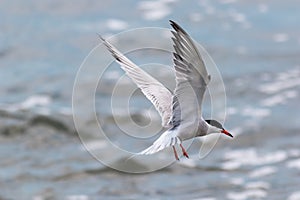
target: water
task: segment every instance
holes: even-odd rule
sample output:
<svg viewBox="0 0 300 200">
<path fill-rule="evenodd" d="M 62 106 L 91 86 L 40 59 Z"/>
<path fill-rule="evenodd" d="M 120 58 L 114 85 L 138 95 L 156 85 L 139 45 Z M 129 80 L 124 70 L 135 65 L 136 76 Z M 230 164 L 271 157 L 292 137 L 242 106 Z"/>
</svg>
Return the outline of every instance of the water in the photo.
<svg viewBox="0 0 300 200">
<path fill-rule="evenodd" d="M 0 199 L 66 199 L 70 200 L 105 199 L 229 199 L 233 200 L 252 199 L 300 199 L 299 191 L 300 149 L 299 101 L 300 69 L 299 54 L 300 50 L 299 5 L 298 1 L 253 1 L 249 2 L 230 0 L 185 2 L 173 0 L 111 2 L 91 1 L 78 1 L 70 3 L 63 1 L 4 1 L 0 9 L 1 26 L 0 35 L 0 119 Z M 221 136 L 212 152 L 205 158 L 199 159 L 197 154 L 202 141 L 195 141 L 189 150 L 191 160 L 184 159 L 158 171 L 145 174 L 127 174 L 111 169 L 95 159 L 86 151 L 79 139 L 72 119 L 72 92 L 76 74 L 84 58 L 99 42 L 96 32 L 106 37 L 127 29 L 146 27 L 158 27 L 169 28 L 168 19 L 176 20 L 191 34 L 193 38 L 205 47 L 217 65 L 223 78 L 226 89 L 227 101 L 227 113 L 225 126 L 235 135 L 234 141 Z M 120 82 L 120 92 L 115 103 L 118 115 L 114 119 L 109 105 L 113 87 L 123 72 L 115 63 L 106 72 L 96 88 L 96 110 L 98 119 L 107 137 L 118 146 L 129 151 L 137 152 L 150 145 L 161 130 L 159 117 L 151 105 L 127 78 Z M 87 147 L 90 151 L 102 156 L 114 166 L 149 168 L 149 160 L 142 162 L 133 160 L 125 164 L 123 155 L 116 154 L 99 134 L 99 130 L 92 113 L 86 111 L 88 101 L 85 97 L 85 91 L 94 85 L 92 78 L 95 74 L 91 72 L 83 77 L 83 86 L 79 91 L 82 106 L 77 111 L 81 114 L 79 127 L 88 143 Z M 136 63 L 141 64 L 155 62 L 172 66 L 170 54 L 149 50 L 129 54 Z M 144 67 L 147 71 L 171 88 L 174 86 L 171 68 L 156 66 Z M 155 44 L 153 37 L 134 38 L 138 36 L 117 41 L 119 48 L 128 48 L 139 42 L 147 39 Z M 173 160 L 172 152 L 166 151 L 149 158 L 152 164 Z M 122 104 L 127 96 L 129 90 L 134 92 L 129 104 L 131 119 L 124 110 Z M 91 61 L 95 69 L 101 68 L 102 53 L 98 50 L 99 58 Z M 162 45 L 169 45 L 167 38 Z M 206 106 L 205 115 L 210 112 Z M 123 133 L 130 131 L 131 136 Z"/>
</svg>

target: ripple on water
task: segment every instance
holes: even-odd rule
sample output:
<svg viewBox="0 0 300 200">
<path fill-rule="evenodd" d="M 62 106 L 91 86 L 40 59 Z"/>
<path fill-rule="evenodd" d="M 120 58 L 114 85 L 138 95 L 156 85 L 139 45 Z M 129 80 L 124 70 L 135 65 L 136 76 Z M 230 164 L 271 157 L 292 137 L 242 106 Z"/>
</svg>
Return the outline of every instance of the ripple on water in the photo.
<svg viewBox="0 0 300 200">
<path fill-rule="evenodd" d="M 273 166 L 264 166 L 266 167 L 262 167 L 254 170 L 255 171 L 250 172 L 249 177 L 254 178 L 258 178 L 272 174 L 276 172 L 277 170 L 277 168 Z"/>
<path fill-rule="evenodd" d="M 20 110 L 27 110 L 36 107 L 44 107 L 49 105 L 52 101 L 51 97 L 47 95 L 37 95 L 39 94 L 30 96 L 23 101 L 19 103 L 13 104 L 10 105 L 3 109 L 12 112 L 14 112 Z"/>
<path fill-rule="evenodd" d="M 162 0 L 157 0 L 155 1 L 142 1 L 138 3 L 138 9 L 142 10 L 143 12 L 141 13 L 144 19 L 149 20 L 158 20 L 162 19 L 170 14 L 171 14 L 171 8 L 169 5 L 170 2 Z"/>
<path fill-rule="evenodd" d="M 275 81 L 273 81 L 263 84 L 259 87 L 259 91 L 260 91 L 267 94 L 277 94 L 281 91 L 285 91 L 283 90 L 294 88 L 300 85 L 300 80 L 299 76 L 300 74 L 300 70 L 298 66 L 295 66 L 297 67 L 291 69 L 284 72 L 279 73 L 276 78 Z"/>
<path fill-rule="evenodd" d="M 293 193 L 288 197 L 288 200 L 300 200 L 300 192 L 298 191 Z"/>
<path fill-rule="evenodd" d="M 299 159 L 295 159 L 288 162 L 287 163 L 287 167 L 292 168 L 296 168 L 300 170 L 300 157 Z"/>
<path fill-rule="evenodd" d="M 275 42 L 282 43 L 280 42 L 285 42 L 289 40 L 289 35 L 285 33 L 277 33 L 273 35 L 273 41 Z"/>
<path fill-rule="evenodd" d="M 238 178 L 234 178 L 230 179 L 229 183 L 230 182 L 232 184 L 236 185 L 240 185 L 244 184 L 244 179 L 239 177 Z"/>
<path fill-rule="evenodd" d="M 250 182 L 245 185 L 245 188 L 248 189 L 262 189 L 266 190 L 270 188 L 270 184 L 266 182 L 260 181 L 256 181 L 258 182 Z"/>
<path fill-rule="evenodd" d="M 279 104 L 283 104 L 287 102 L 288 99 L 294 98 L 298 96 L 298 92 L 295 90 L 288 90 L 272 96 L 264 99 L 264 100 L 261 101 L 261 105 L 264 106 L 271 107 Z"/>
<path fill-rule="evenodd" d="M 67 195 L 67 200 L 87 200 L 90 198 L 86 195 L 69 195 L 68 197 Z"/>
<path fill-rule="evenodd" d="M 106 23 L 106 25 L 110 30 L 117 31 L 123 30 L 127 28 L 128 28 L 128 24 L 124 21 L 117 19 L 108 19 Z"/>
<path fill-rule="evenodd" d="M 262 153 L 258 154 L 256 150 L 252 148 L 247 148 L 249 149 L 242 149 L 229 151 L 225 153 L 224 157 L 226 161 L 222 164 L 222 168 L 228 170 L 232 170 L 237 169 L 244 165 L 250 165 L 254 166 L 259 165 L 264 165 L 268 164 L 277 163 L 286 160 L 288 156 L 287 157 L 287 152 L 278 150 L 278 151 L 267 153 L 262 155 Z"/>
<path fill-rule="evenodd" d="M 227 198 L 233 200 L 241 200 L 257 198 L 263 198 L 267 197 L 267 192 L 263 190 L 257 189 L 250 189 L 252 190 L 248 190 L 241 192 L 230 192 L 227 194 Z"/>
</svg>

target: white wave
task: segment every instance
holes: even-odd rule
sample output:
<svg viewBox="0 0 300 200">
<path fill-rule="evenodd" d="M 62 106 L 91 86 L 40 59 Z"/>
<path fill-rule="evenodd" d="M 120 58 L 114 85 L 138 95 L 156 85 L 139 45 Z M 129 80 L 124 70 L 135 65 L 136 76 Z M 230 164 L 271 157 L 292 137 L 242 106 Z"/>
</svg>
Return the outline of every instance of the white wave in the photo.
<svg viewBox="0 0 300 200">
<path fill-rule="evenodd" d="M 190 20 L 195 22 L 199 22 L 203 20 L 203 16 L 199 13 L 191 13 L 189 16 Z"/>
<path fill-rule="evenodd" d="M 200 10 L 204 10 L 205 14 L 210 15 L 212 15 L 216 13 L 217 11 L 216 12 L 216 7 L 209 2 L 211 1 L 199 1 L 199 5 L 204 8 Z"/>
<path fill-rule="evenodd" d="M 106 26 L 110 29 L 114 31 L 118 31 L 123 30 L 127 28 L 128 28 L 128 24 L 124 21 L 117 19 L 108 19 L 106 22 Z"/>
<path fill-rule="evenodd" d="M 205 7 L 205 13 L 209 15 L 212 15 L 216 13 L 216 9 L 212 6 L 209 5 Z"/>
<path fill-rule="evenodd" d="M 67 195 L 67 200 L 87 200 L 90 198 L 86 195 L 69 195 L 68 197 Z"/>
<path fill-rule="evenodd" d="M 239 149 L 235 150 L 227 151 L 224 156 L 225 159 L 237 159 L 245 156 L 246 157 L 256 157 L 256 150 L 252 148 L 247 148 L 249 149 Z"/>
<path fill-rule="evenodd" d="M 284 90 L 295 87 L 300 85 L 300 79 L 289 79 L 291 80 L 286 80 L 273 83 L 266 84 L 261 86 L 259 90 L 268 94 L 274 94 L 280 92 L 282 90 Z"/>
<path fill-rule="evenodd" d="M 231 12 L 230 14 L 234 21 L 239 22 L 245 22 L 246 21 L 246 17 L 243 13 L 235 12 Z"/>
<path fill-rule="evenodd" d="M 86 150 L 91 151 L 95 151 L 101 149 L 102 149 L 108 146 L 107 142 L 104 140 L 96 140 L 98 141 L 94 141 L 88 142 L 83 145 L 85 145 L 85 149 L 84 147 L 81 147 L 81 150 L 86 151 Z"/>
<path fill-rule="evenodd" d="M 258 182 L 250 182 L 245 185 L 245 188 L 248 189 L 262 189 L 266 190 L 270 188 L 270 184 L 266 182 L 260 181 L 256 181 Z"/>
<path fill-rule="evenodd" d="M 243 55 L 247 54 L 247 48 L 244 46 L 238 46 L 236 49 L 237 53 L 241 55 Z"/>
<path fill-rule="evenodd" d="M 243 178 L 233 178 L 229 180 L 230 183 L 236 185 L 242 185 L 244 182 Z"/>
<path fill-rule="evenodd" d="M 49 96 L 43 95 L 33 95 L 35 96 L 28 97 L 25 101 L 20 104 L 21 108 L 27 109 L 30 108 L 37 106 L 46 106 L 51 103 L 51 98 Z"/>
<path fill-rule="evenodd" d="M 300 159 L 296 159 L 292 160 L 287 163 L 287 167 L 291 168 L 295 168 L 300 169 Z"/>
<path fill-rule="evenodd" d="M 294 98 L 298 96 L 298 92 L 294 90 L 289 90 L 276 95 L 272 96 L 261 101 L 261 105 L 264 106 L 271 107 L 279 104 L 283 104 L 286 103 L 288 99 Z"/>
<path fill-rule="evenodd" d="M 185 167 L 192 168 L 193 168 L 197 167 L 197 163 L 196 160 L 188 159 L 184 159 L 180 160 L 179 164 Z"/>
<path fill-rule="evenodd" d="M 300 150 L 298 149 L 291 149 L 287 151 L 289 152 L 288 153 L 290 157 L 300 157 Z"/>
<path fill-rule="evenodd" d="M 158 0 L 154 1 L 142 1 L 138 3 L 138 9 L 142 10 L 143 11 L 142 14 L 143 18 L 147 20 L 158 20 L 162 19 L 170 14 L 171 14 L 171 9 L 169 3 L 171 3 L 175 1 L 173 0 Z"/>
<path fill-rule="evenodd" d="M 262 73 L 261 76 L 261 80 L 267 82 L 265 81 L 270 81 L 272 78 L 271 74 L 267 73 Z"/>
<path fill-rule="evenodd" d="M 222 4 L 231 4 L 236 2 L 238 0 L 220 0 L 218 1 Z"/>
<path fill-rule="evenodd" d="M 283 42 L 287 42 L 285 41 L 289 40 L 289 38 L 288 34 L 284 33 L 276 33 L 278 34 L 274 34 L 273 37 L 273 41 L 280 43 Z"/>
<path fill-rule="evenodd" d="M 108 71 L 104 73 L 104 78 L 110 80 L 112 79 L 115 80 L 121 77 L 121 73 L 120 72 L 116 70 L 111 70 L 113 71 Z"/>
<path fill-rule="evenodd" d="M 285 160 L 286 158 L 287 160 L 287 156 L 286 152 L 282 151 L 278 150 L 280 151 L 275 151 L 262 156 L 258 156 L 258 159 L 257 164 L 268 164 L 280 162 Z"/>
<path fill-rule="evenodd" d="M 262 167 L 251 172 L 250 171 L 249 177 L 253 178 L 257 178 L 269 175 L 274 173 L 278 170 L 277 169 L 276 167 L 268 166 L 264 166 L 266 167 Z"/>
<path fill-rule="evenodd" d="M 157 20 L 162 19 L 167 16 L 171 13 L 170 9 L 166 7 L 160 7 L 160 9 L 154 10 L 149 10 L 144 13 L 143 14 L 145 19 L 150 20 Z"/>
<path fill-rule="evenodd" d="M 243 165 L 239 162 L 235 162 L 229 161 L 231 162 L 226 162 L 222 163 L 222 168 L 225 170 L 234 170 L 240 168 L 241 165 Z"/>
<path fill-rule="evenodd" d="M 237 114 L 238 112 L 237 108 L 233 107 L 228 107 L 226 110 L 226 114 L 231 115 Z"/>
<path fill-rule="evenodd" d="M 258 11 L 261 13 L 267 13 L 269 9 L 269 6 L 267 4 L 261 3 L 258 5 Z"/>
<path fill-rule="evenodd" d="M 222 22 L 221 26 L 224 31 L 228 31 L 232 30 L 232 24 L 227 21 L 223 22 Z"/>
<path fill-rule="evenodd" d="M 36 195 L 38 196 L 34 196 L 33 199 L 34 200 L 44 200 L 45 198 L 45 196 L 41 195 Z"/>
<path fill-rule="evenodd" d="M 227 198 L 233 200 L 243 200 L 248 199 L 261 198 L 265 198 L 267 196 L 267 192 L 263 190 L 255 189 L 250 189 L 252 190 L 248 190 L 241 192 L 230 192 L 227 194 Z"/>
<path fill-rule="evenodd" d="M 300 86 L 300 67 L 298 66 L 296 66 L 296 68 L 291 69 L 284 72 L 279 73 L 276 78 L 274 82 L 269 82 L 265 84 L 263 84 L 259 87 L 259 91 L 260 91 L 267 94 L 274 94 L 284 90 L 293 88 L 299 86 Z"/>
<path fill-rule="evenodd" d="M 300 192 L 298 191 L 293 193 L 288 197 L 288 199 L 286 200 L 300 200 Z"/>
<path fill-rule="evenodd" d="M 38 107 L 40 108 L 36 109 L 36 113 L 41 115 L 50 116 L 51 115 L 51 111 L 50 108 L 44 107 Z"/>
<path fill-rule="evenodd" d="M 259 118 L 269 116 L 271 114 L 271 110 L 264 108 L 257 108 L 248 107 L 244 108 L 241 112 L 242 115 L 251 117 L 255 118 Z"/>
<path fill-rule="evenodd" d="M 71 115 L 73 114 L 72 109 L 73 108 L 64 107 L 62 108 L 60 108 L 59 112 L 64 115 L 68 115 L 66 116 Z"/>
<path fill-rule="evenodd" d="M 240 12 L 235 9 L 230 9 L 226 12 L 228 12 L 227 15 L 231 18 L 233 22 L 239 23 L 242 27 L 242 28 L 247 29 L 251 28 L 252 27 L 251 23 L 247 18 L 247 16 L 243 13 Z"/>
<path fill-rule="evenodd" d="M 4 109 L 12 112 L 20 110 L 27 110 L 36 107 L 40 107 L 49 105 L 52 101 L 51 97 L 46 95 L 33 95 L 24 100 L 23 102 L 15 104 L 9 105 Z"/>
<path fill-rule="evenodd" d="M 222 163 L 222 168 L 228 170 L 232 170 L 237 169 L 242 166 L 245 165 L 252 165 L 254 166 L 259 165 L 263 165 L 281 162 L 287 159 L 287 153 L 283 151 L 276 151 L 271 153 L 263 154 L 265 155 L 257 154 L 257 153 L 255 149 L 251 148 L 247 149 L 243 149 L 228 151 L 225 153 L 224 158 L 227 162 Z"/>
</svg>

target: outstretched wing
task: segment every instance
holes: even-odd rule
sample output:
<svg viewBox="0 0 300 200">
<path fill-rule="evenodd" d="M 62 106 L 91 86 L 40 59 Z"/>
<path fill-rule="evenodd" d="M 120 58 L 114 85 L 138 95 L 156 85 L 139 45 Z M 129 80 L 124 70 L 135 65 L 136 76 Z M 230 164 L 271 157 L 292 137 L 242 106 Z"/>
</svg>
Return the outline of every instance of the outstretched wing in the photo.
<svg viewBox="0 0 300 200">
<path fill-rule="evenodd" d="M 201 56 L 189 35 L 178 25 L 174 22 L 170 21 L 171 25 L 175 31 L 171 31 L 174 37 L 172 39 L 174 43 L 174 60 L 176 80 L 176 86 L 173 97 L 171 128 L 160 136 L 153 144 L 153 145 L 138 154 L 152 154 L 170 146 L 181 143 L 181 141 L 195 137 L 195 131 L 197 130 L 199 121 L 201 118 L 201 106 L 206 88 L 210 80 L 210 76 L 208 74 Z"/>
<path fill-rule="evenodd" d="M 174 49 L 173 58 L 175 68 L 176 82 L 176 87 L 174 92 L 173 101 L 173 106 L 172 110 L 173 114 L 172 118 L 172 122 L 175 127 L 181 125 L 180 127 L 187 130 L 192 131 L 191 127 L 192 128 L 196 128 L 201 117 L 201 107 L 205 91 L 210 79 L 204 63 L 201 56 L 191 38 L 179 25 L 174 22 L 170 20 L 170 23 L 174 30 L 172 32 L 173 36 L 172 38 L 174 45 L 173 44 Z M 179 133 L 183 131 L 179 131 Z"/>
<path fill-rule="evenodd" d="M 169 122 L 172 115 L 172 93 L 163 85 L 161 83 L 146 72 L 136 65 L 120 52 L 112 45 L 108 41 L 104 39 L 99 35 L 99 36 L 113 56 L 119 63 L 121 67 L 126 73 L 141 90 L 146 97 L 150 100 L 157 110 L 162 118 L 162 126 L 169 127 L 168 121 Z"/>
</svg>

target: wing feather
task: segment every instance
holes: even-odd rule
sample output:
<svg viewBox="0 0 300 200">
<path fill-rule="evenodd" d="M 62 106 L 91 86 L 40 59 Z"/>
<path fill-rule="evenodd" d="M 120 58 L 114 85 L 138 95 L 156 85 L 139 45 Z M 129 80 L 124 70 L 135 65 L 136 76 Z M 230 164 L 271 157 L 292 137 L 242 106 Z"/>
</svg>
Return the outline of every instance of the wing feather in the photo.
<svg viewBox="0 0 300 200">
<path fill-rule="evenodd" d="M 210 80 L 210 76 L 209 76 L 203 60 L 200 54 L 195 45 L 190 37 L 179 25 L 174 22 L 170 20 L 170 23 L 174 30 L 175 31 L 171 31 L 173 35 L 172 39 L 174 48 L 173 59 L 175 71 L 176 79 L 176 87 L 174 91 L 172 113 L 173 111 L 172 123 L 176 124 L 182 129 L 178 131 L 178 135 L 183 139 L 183 137 L 189 137 L 184 132 L 188 131 L 192 132 L 197 130 L 198 123 L 201 118 L 201 107 L 205 91 L 208 84 Z"/>
<path fill-rule="evenodd" d="M 172 94 L 170 90 L 169 90 L 161 83 L 146 72 L 136 65 L 124 55 L 120 52 L 110 43 L 106 40 L 99 36 L 115 59 L 117 60 L 121 67 L 126 73 L 141 90 L 146 97 L 150 100 L 162 118 L 162 126 L 169 127 L 169 122 L 172 115 Z"/>
</svg>

